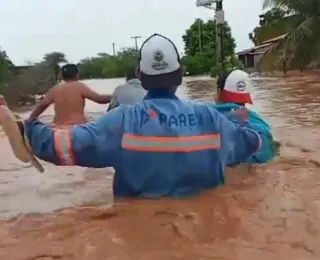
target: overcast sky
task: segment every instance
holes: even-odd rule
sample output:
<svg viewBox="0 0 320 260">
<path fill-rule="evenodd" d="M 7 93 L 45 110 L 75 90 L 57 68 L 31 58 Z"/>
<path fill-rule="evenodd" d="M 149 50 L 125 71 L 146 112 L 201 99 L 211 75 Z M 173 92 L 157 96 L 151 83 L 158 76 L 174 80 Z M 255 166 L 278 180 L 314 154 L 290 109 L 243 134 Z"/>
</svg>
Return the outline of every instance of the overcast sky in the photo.
<svg viewBox="0 0 320 260">
<path fill-rule="evenodd" d="M 196 18 L 208 19 L 212 17 L 212 11 L 202 8 L 197 8 L 194 0 L 56 0 L 11 0 L 2 2 L 0 10 L 0 47 L 6 50 L 12 61 L 19 66 L 29 61 L 38 62 L 46 52 L 60 51 L 66 54 L 69 62 L 77 62 L 81 59 L 102 52 L 112 53 L 112 42 L 115 42 L 117 48 L 134 46 L 134 41 L 131 36 L 140 35 L 143 39 L 154 33 L 161 33 L 170 38 L 175 42 L 180 52 L 184 51 L 181 36 Z M 224 0 L 224 7 L 227 19 L 230 25 L 237 44 L 237 50 L 248 48 L 252 45 L 247 35 L 258 23 L 260 14 L 262 10 L 262 0 Z"/>
</svg>

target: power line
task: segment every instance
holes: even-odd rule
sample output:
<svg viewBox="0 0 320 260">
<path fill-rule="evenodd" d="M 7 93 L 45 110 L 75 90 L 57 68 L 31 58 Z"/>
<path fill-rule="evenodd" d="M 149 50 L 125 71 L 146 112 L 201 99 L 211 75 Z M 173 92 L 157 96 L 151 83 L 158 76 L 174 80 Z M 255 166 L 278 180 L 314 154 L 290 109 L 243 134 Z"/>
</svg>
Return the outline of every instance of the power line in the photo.
<svg viewBox="0 0 320 260">
<path fill-rule="evenodd" d="M 143 38 L 140 36 L 133 36 L 130 38 L 135 40 L 135 46 L 137 53 L 139 50 L 138 43 L 138 39 Z"/>
</svg>

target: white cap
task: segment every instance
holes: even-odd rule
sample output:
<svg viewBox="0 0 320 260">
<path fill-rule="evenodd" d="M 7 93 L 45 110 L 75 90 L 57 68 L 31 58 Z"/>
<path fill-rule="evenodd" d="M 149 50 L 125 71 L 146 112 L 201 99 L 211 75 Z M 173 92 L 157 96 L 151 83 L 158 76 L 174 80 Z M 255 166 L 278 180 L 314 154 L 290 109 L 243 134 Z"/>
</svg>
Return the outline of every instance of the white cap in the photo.
<svg viewBox="0 0 320 260">
<path fill-rule="evenodd" d="M 143 87 L 147 89 L 158 88 L 162 86 L 179 86 L 182 81 L 182 75 L 181 71 L 180 58 L 176 47 L 173 42 L 169 39 L 161 35 L 157 34 L 153 34 L 143 43 L 140 50 L 139 67 L 140 73 L 140 77 Z"/>
<path fill-rule="evenodd" d="M 218 87 L 221 91 L 220 98 L 223 102 L 238 103 L 252 103 L 251 94 L 253 86 L 252 82 L 248 75 L 245 71 L 239 70 L 232 70 L 234 71 L 224 73 L 219 77 L 218 82 Z"/>
<path fill-rule="evenodd" d="M 226 79 L 224 87 L 224 90 L 235 93 L 241 93 L 246 94 L 244 93 L 250 94 L 252 90 L 252 82 L 247 73 L 241 70 L 235 70 L 231 72 Z"/>
</svg>

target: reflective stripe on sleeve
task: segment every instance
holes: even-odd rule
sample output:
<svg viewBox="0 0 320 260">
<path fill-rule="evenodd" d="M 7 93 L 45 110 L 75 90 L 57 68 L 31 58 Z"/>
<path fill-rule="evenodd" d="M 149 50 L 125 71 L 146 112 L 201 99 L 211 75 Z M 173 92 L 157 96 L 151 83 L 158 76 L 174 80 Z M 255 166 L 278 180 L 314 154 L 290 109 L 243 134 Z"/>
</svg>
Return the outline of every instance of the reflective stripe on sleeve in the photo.
<svg viewBox="0 0 320 260">
<path fill-rule="evenodd" d="M 70 135 L 70 131 L 69 130 L 61 129 L 56 129 L 54 133 L 54 137 L 55 149 L 58 157 L 62 165 L 75 165 L 75 161 L 71 143 Z"/>
</svg>

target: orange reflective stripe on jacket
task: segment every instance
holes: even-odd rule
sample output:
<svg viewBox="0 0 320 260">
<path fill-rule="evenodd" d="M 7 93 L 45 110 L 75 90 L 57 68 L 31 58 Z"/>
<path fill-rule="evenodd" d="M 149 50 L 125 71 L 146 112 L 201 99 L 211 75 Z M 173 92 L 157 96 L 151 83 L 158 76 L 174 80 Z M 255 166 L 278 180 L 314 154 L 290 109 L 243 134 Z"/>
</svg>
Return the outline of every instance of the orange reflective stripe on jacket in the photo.
<svg viewBox="0 0 320 260">
<path fill-rule="evenodd" d="M 146 136 L 142 136 L 130 134 L 124 134 L 122 141 L 122 148 L 129 150 L 139 151 L 160 152 L 190 152 L 204 150 L 212 149 L 216 149 L 220 148 L 220 134 L 206 135 L 193 136 L 177 137 L 166 137 Z"/>
<path fill-rule="evenodd" d="M 70 136 L 70 131 L 68 130 L 60 129 L 56 129 L 54 133 L 54 139 L 56 152 L 59 159 L 62 165 L 75 165 L 74 155 L 73 155 Z"/>
</svg>

